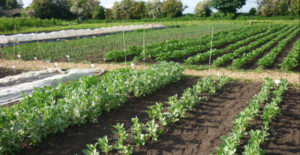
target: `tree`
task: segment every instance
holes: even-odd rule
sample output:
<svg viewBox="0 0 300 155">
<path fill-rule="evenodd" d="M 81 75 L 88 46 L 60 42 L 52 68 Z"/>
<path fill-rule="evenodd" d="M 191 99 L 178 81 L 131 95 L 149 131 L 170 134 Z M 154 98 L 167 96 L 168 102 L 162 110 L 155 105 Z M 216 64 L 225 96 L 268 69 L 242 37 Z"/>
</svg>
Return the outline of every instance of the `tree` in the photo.
<svg viewBox="0 0 300 155">
<path fill-rule="evenodd" d="M 181 1 L 179 0 L 167 0 L 163 2 L 162 7 L 162 12 L 164 16 L 171 17 L 171 18 L 176 17 L 182 16 L 183 9 L 183 5 Z"/>
<path fill-rule="evenodd" d="M 163 13 L 162 12 L 162 2 L 159 0 L 149 0 L 146 4 L 146 11 L 148 15 L 149 16 L 153 18 L 154 19 L 162 17 Z"/>
<path fill-rule="evenodd" d="M 9 9 L 22 8 L 23 4 L 21 0 L 0 0 L 0 10 L 5 9 Z"/>
<path fill-rule="evenodd" d="M 132 7 L 132 11 L 131 9 L 132 13 L 132 18 L 135 19 L 140 19 L 146 17 L 146 9 L 145 2 L 141 1 L 142 2 L 133 2 Z"/>
<path fill-rule="evenodd" d="M 112 13 L 112 9 L 106 8 L 105 11 L 105 19 L 113 19 Z"/>
<path fill-rule="evenodd" d="M 256 15 L 257 12 L 255 8 L 251 8 L 249 11 L 249 15 L 253 15 L 252 16 Z"/>
<path fill-rule="evenodd" d="M 92 11 L 92 18 L 95 19 L 105 19 L 105 8 L 102 6 L 96 6 L 94 9 L 93 13 Z"/>
<path fill-rule="evenodd" d="M 204 1 L 197 3 L 195 10 L 195 15 L 199 17 L 206 17 L 211 15 L 212 10 L 210 8 L 210 0 L 204 0 Z"/>
<path fill-rule="evenodd" d="M 96 0 L 71 0 L 72 4 L 70 10 L 71 12 L 79 17 L 82 16 L 84 18 L 92 18 L 94 13 L 97 14 L 97 11 L 101 13 L 101 12 L 102 8 L 103 10 L 104 11 L 104 8 L 103 8 L 98 7 L 100 6 L 100 2 Z M 104 14 L 104 12 L 102 13 Z"/>
<path fill-rule="evenodd" d="M 115 2 L 112 8 L 112 14 L 114 19 L 139 19 L 145 17 L 146 11 L 145 3 L 143 2 L 138 2 L 134 0 L 123 0 L 120 2 Z"/>
<path fill-rule="evenodd" d="M 44 18 L 49 18 L 47 19 L 54 18 L 72 18 L 73 16 L 71 12 L 69 10 L 70 6 L 69 5 L 69 0 L 33 0 L 33 2 L 31 4 L 30 8 L 27 9 L 27 11 L 32 13 L 35 17 Z"/>
<path fill-rule="evenodd" d="M 289 7 L 290 11 L 290 15 L 295 15 L 293 16 L 297 15 L 295 16 L 300 16 L 300 0 L 291 0 L 290 9 Z"/>
<path fill-rule="evenodd" d="M 239 9 L 246 4 L 246 0 L 212 0 L 211 2 L 211 6 L 216 9 L 226 14 L 229 13 L 236 13 L 237 9 Z"/>
</svg>

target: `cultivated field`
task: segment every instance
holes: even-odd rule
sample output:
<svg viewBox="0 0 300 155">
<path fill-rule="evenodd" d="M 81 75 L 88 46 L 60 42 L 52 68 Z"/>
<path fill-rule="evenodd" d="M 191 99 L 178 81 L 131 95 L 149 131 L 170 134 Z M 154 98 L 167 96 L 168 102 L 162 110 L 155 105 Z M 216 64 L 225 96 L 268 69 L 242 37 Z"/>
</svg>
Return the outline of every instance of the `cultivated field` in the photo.
<svg viewBox="0 0 300 155">
<path fill-rule="evenodd" d="M 5 89 L 1 84 L 1 78 L 27 71 L 54 67 L 63 69 L 78 68 L 101 68 L 105 70 L 105 74 L 98 76 L 84 76 L 75 81 L 61 82 L 56 85 L 37 89 L 30 95 L 25 94 L 23 99 L 5 106 L 0 106 L 0 154 L 17 154 L 24 155 L 83 154 L 87 155 L 110 154 L 215 154 L 219 155 L 240 154 L 247 155 L 268 154 L 299 155 L 300 141 L 299 120 L 300 102 L 299 73 L 300 50 L 299 52 L 300 36 L 298 21 L 255 21 L 250 27 L 248 22 L 226 21 L 191 21 L 178 27 L 178 22 L 164 24 L 173 26 L 165 29 L 153 30 L 145 30 L 94 37 L 10 45 L 0 49 L 0 89 Z"/>
</svg>

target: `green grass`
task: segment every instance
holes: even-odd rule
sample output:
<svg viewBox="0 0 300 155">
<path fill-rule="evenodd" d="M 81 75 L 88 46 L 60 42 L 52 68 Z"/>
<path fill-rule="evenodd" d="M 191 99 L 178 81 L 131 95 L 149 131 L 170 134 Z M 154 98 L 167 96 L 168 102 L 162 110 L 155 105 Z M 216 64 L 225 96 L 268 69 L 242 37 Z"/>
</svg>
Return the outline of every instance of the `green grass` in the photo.
<svg viewBox="0 0 300 155">
<path fill-rule="evenodd" d="M 122 33 L 105 36 L 101 36 L 93 38 L 84 38 L 71 40 L 51 42 L 44 42 L 28 43 L 4 48 L 0 49 L 0 57 L 8 59 L 16 59 L 19 53 L 24 60 L 33 60 L 35 56 L 39 59 L 55 61 L 68 61 L 66 55 L 70 55 L 70 60 L 74 62 L 99 62 L 103 61 L 103 55 L 107 52 L 112 50 L 123 49 L 123 37 Z M 238 24 L 230 22 L 225 22 L 204 22 L 200 24 L 194 24 L 194 22 L 186 22 L 183 26 L 158 30 L 146 30 L 145 35 L 145 42 L 150 43 L 159 42 L 172 39 L 199 38 L 204 35 L 211 33 L 211 27 L 214 27 L 215 32 L 224 30 L 228 30 L 247 26 L 247 24 Z M 125 33 L 125 40 L 126 46 L 131 45 L 143 45 L 143 31 L 139 30 L 137 31 Z"/>
</svg>

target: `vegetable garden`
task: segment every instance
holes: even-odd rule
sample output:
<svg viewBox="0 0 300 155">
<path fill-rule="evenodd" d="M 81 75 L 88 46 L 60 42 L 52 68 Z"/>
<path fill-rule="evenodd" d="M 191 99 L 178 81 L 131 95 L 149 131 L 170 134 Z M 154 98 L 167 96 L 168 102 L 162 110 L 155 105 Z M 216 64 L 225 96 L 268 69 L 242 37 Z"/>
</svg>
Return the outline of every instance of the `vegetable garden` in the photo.
<svg viewBox="0 0 300 155">
<path fill-rule="evenodd" d="M 243 74 L 239 69 L 279 69 L 287 73 L 298 73 L 300 56 L 299 45 L 300 30 L 298 25 L 270 24 L 258 24 L 250 26 L 237 26 L 233 29 L 213 30 L 211 34 L 207 33 L 203 34 L 199 37 L 181 37 L 156 41 L 153 34 L 154 41 L 150 43 L 144 42 L 130 45 L 123 49 L 114 49 L 104 53 L 102 62 L 110 62 L 104 65 L 115 65 L 117 69 L 111 69 L 101 75 L 83 76 L 78 80 L 59 83 L 55 86 L 47 86 L 43 88 L 36 88 L 31 95 L 23 94 L 23 99 L 7 106 L 0 106 L 0 154 L 15 154 L 26 155 L 41 154 L 45 155 L 64 154 L 96 155 L 105 154 L 199 154 L 231 155 L 238 154 L 246 155 L 269 154 L 298 154 L 300 145 L 299 138 L 299 125 L 300 97 L 299 84 L 291 83 L 284 77 L 277 78 L 265 76 L 265 80 L 260 82 L 247 79 L 236 79 L 227 74 L 219 73 L 215 76 L 192 76 L 186 74 L 187 68 L 193 66 L 209 65 L 209 69 L 229 68 L 237 74 Z M 0 50 L 1 60 L 12 59 L 12 64 L 27 61 L 44 61 L 59 68 L 59 57 L 68 64 L 75 65 L 72 61 L 84 59 L 86 64 L 94 69 L 96 64 L 91 65 L 82 49 L 75 59 L 76 52 L 69 50 L 70 53 L 42 53 L 37 49 L 45 47 L 49 50 L 53 49 L 52 45 L 64 46 L 69 41 L 44 43 L 34 43 L 5 47 Z M 101 38 L 85 38 L 72 41 L 66 46 L 91 45 L 105 37 Z M 0 68 L 0 78 L 10 75 L 17 74 L 22 71 L 14 66 L 13 71 L 6 68 Z M 145 30 L 131 33 L 146 34 Z M 151 30 L 147 33 L 158 31 L 171 31 L 167 30 Z M 143 68 L 138 68 L 138 64 L 144 64 Z M 98 44 L 91 52 L 97 51 Z M 122 33 L 123 37 L 128 34 Z"/>
</svg>

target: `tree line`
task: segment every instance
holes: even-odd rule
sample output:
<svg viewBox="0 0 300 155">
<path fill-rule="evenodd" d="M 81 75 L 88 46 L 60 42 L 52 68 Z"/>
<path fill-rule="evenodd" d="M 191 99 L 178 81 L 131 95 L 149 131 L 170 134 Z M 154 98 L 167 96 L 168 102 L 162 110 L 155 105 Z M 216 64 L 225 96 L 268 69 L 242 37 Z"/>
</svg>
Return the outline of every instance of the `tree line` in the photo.
<svg viewBox="0 0 300 155">
<path fill-rule="evenodd" d="M 24 9 L 24 15 L 30 17 L 46 18 L 71 19 L 77 18 L 80 19 L 131 19 L 152 18 L 154 19 L 159 18 L 170 17 L 170 18 L 182 16 L 182 12 L 187 8 L 180 0 L 150 0 L 146 2 L 138 0 L 121 0 L 121 2 L 115 2 L 112 8 L 104 8 L 101 4 L 99 0 L 33 0 L 30 6 Z M 256 8 L 252 8 L 249 12 L 250 15 L 275 16 L 300 16 L 300 0 L 256 0 L 258 7 Z M 207 17 L 212 15 L 217 16 L 235 16 L 238 9 L 242 8 L 246 4 L 246 0 L 203 0 L 198 3 L 194 12 L 196 16 L 203 17 Z M 23 4 L 21 0 L 0 0 L 0 9 L 6 9 L 21 8 Z M 213 14 L 212 8 L 218 10 L 218 12 Z"/>
<path fill-rule="evenodd" d="M 255 8 L 251 8 L 249 11 L 249 15 L 275 16 L 300 16 L 300 0 L 256 0 L 257 6 L 259 7 Z M 216 9 L 220 12 L 216 13 L 222 16 L 231 16 L 236 14 L 237 9 L 241 8 L 246 4 L 246 0 L 205 0 L 198 3 L 195 9 L 195 15 L 201 17 L 207 17 L 212 15 L 212 8 Z"/>
</svg>

